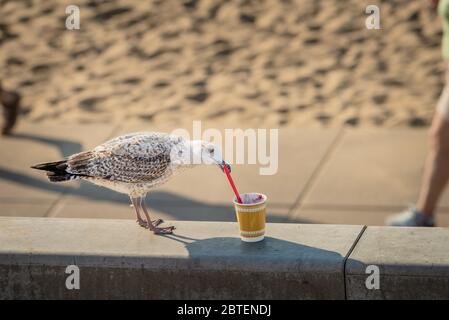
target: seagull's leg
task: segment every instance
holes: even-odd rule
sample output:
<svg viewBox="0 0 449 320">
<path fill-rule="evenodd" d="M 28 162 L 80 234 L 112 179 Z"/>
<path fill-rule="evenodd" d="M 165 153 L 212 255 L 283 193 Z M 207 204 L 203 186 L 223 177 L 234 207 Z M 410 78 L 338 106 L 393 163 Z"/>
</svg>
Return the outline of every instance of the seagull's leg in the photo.
<svg viewBox="0 0 449 320">
<path fill-rule="evenodd" d="M 149 228 L 147 221 L 151 221 L 152 225 L 156 227 L 162 223 L 165 222 L 161 219 L 149 220 L 149 214 L 146 208 L 145 203 L 145 196 L 139 198 L 139 203 L 140 207 L 144 212 L 147 219 L 145 222 L 147 227 Z"/>
<path fill-rule="evenodd" d="M 147 219 L 147 220 L 152 222 L 148 223 L 148 228 L 156 234 L 171 234 L 175 228 L 174 226 L 164 227 L 158 227 L 157 225 L 163 221 L 160 219 L 154 221 L 151 221 L 149 213 L 143 201 L 141 201 L 141 207 Z"/>
<path fill-rule="evenodd" d="M 138 202 L 139 198 L 135 198 L 131 196 L 130 197 L 131 201 L 133 206 L 136 213 L 137 221 L 139 225 L 145 228 L 147 228 L 148 227 L 147 222 L 146 220 L 142 219 L 141 214 L 140 216 L 139 204 Z"/>
</svg>

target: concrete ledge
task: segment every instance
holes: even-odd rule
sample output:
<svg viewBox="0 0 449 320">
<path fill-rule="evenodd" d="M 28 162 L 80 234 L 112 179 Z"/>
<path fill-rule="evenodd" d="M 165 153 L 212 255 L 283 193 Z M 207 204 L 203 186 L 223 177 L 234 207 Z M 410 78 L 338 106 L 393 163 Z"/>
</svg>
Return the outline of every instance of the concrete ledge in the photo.
<svg viewBox="0 0 449 320">
<path fill-rule="evenodd" d="M 355 226 L 267 224 L 267 237 L 263 242 L 255 244 L 242 243 L 238 237 L 238 226 L 234 223 L 208 222 L 174 222 L 177 228 L 176 234 L 164 237 L 156 236 L 129 220 L 62 219 L 52 218 L 14 218 L 2 217 L 0 221 L 0 299 L 95 298 L 186 299 L 345 299 L 344 262 L 363 227 Z M 65 268 L 74 263 L 80 268 L 80 290 L 67 290 Z"/>
<path fill-rule="evenodd" d="M 156 236 L 129 220 L 38 218 L 22 218 L 0 217 L 0 299 L 112 299 L 311 299 L 449 299 L 449 229 L 437 228 L 400 228 L 327 225 L 267 224 L 267 238 L 262 242 L 254 244 L 242 243 L 238 237 L 238 224 L 218 222 L 187 222 L 175 221 L 176 233 L 167 237 Z M 66 290 L 66 266 L 75 264 L 80 268 L 80 290 Z M 368 277 L 366 270 L 369 265 L 378 266 L 380 289 L 368 289 L 365 284 Z"/>
<path fill-rule="evenodd" d="M 403 228 L 381 227 L 368 227 L 365 231 L 352 252 L 346 264 L 346 283 L 348 299 L 449 299 L 449 229 L 441 228 Z M 379 289 L 367 289 L 365 283 L 369 274 L 365 273 L 368 265 L 376 265 L 379 269 Z"/>
</svg>

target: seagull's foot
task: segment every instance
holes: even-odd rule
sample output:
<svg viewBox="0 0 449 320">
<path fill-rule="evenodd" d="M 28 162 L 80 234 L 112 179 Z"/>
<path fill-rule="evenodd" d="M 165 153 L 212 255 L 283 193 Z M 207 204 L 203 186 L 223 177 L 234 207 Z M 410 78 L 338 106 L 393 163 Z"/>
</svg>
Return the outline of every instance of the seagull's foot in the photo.
<svg viewBox="0 0 449 320">
<path fill-rule="evenodd" d="M 154 234 L 172 234 L 175 228 L 174 226 L 170 226 L 168 227 L 154 227 L 152 230 Z"/>
<path fill-rule="evenodd" d="M 139 219 L 135 221 L 142 227 L 151 229 L 151 227 L 149 226 L 147 221 L 142 219 Z M 155 219 L 157 220 L 152 220 L 151 222 L 154 227 L 156 227 L 162 223 L 165 222 L 161 219 Z"/>
<path fill-rule="evenodd" d="M 162 219 L 155 219 L 157 220 L 152 220 L 152 224 L 155 228 L 156 227 L 164 222 Z"/>
<path fill-rule="evenodd" d="M 142 227 L 147 228 L 148 228 L 148 226 L 147 221 L 142 219 L 139 219 L 135 221 Z"/>
</svg>

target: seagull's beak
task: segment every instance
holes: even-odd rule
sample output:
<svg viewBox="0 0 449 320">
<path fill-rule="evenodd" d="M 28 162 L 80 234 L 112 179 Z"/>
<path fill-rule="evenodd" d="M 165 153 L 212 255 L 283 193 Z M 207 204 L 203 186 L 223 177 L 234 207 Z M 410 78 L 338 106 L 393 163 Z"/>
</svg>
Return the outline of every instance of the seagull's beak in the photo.
<svg viewBox="0 0 449 320">
<path fill-rule="evenodd" d="M 231 173 L 231 166 L 223 160 L 222 161 L 221 163 L 217 163 L 221 170 L 224 172 L 224 168 L 226 165 L 226 167 L 229 173 L 230 171 Z"/>
<path fill-rule="evenodd" d="M 202 154 L 206 153 L 206 158 L 207 158 L 205 163 L 210 164 L 214 164 L 218 165 L 223 172 L 224 172 L 224 170 L 225 166 L 230 173 L 231 171 L 231 166 L 223 160 L 223 155 L 222 157 L 221 149 L 219 146 L 215 145 L 213 150 L 212 151 L 212 155 L 205 147 L 205 152 L 203 148 L 203 152 Z"/>
</svg>

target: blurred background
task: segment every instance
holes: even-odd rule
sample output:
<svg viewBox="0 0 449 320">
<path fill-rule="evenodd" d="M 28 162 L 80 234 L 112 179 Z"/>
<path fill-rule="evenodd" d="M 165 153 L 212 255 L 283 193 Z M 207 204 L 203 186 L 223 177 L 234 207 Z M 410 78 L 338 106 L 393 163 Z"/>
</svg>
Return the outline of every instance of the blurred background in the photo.
<svg viewBox="0 0 449 320">
<path fill-rule="evenodd" d="M 42 173 L 32 171 L 29 166 L 35 163 L 55 160 L 94 146 L 122 133 L 144 130 L 192 129 L 192 120 L 202 120 L 203 127 L 226 128 L 246 127 L 261 128 L 280 128 L 279 170 L 276 176 L 260 176 L 256 165 L 236 166 L 234 176 L 241 191 L 261 191 L 270 197 L 269 221 L 382 224 L 385 216 L 401 209 L 416 198 L 426 149 L 426 132 L 443 85 L 444 64 L 441 55 L 441 21 L 426 1 L 394 0 L 384 1 L 340 0 L 258 0 L 114 1 L 0 0 L 0 73 L 3 89 L 16 91 L 21 96 L 18 123 L 11 135 L 0 138 L 0 215 L 65 217 L 134 218 L 126 196 L 85 184 L 50 184 Z M 220 172 L 210 168 L 199 168 L 178 177 L 150 195 L 146 201 L 155 214 L 166 219 L 233 221 L 232 192 Z M 365 9 L 370 3 L 380 7 L 380 30 L 367 30 Z M 66 30 L 67 5 L 77 5 L 80 10 L 80 30 Z M 441 224 L 449 224 L 449 198 L 446 192 L 437 217 Z"/>
<path fill-rule="evenodd" d="M 427 124 L 433 113 L 435 101 L 441 91 L 443 66 L 440 52 L 441 24 L 435 12 L 429 8 L 426 1 L 376 1 L 381 11 L 381 30 L 368 30 L 365 26 L 365 7 L 373 1 L 306 1 L 219 1 L 215 0 L 167 1 L 11 1 L 1 0 L 0 37 L 2 54 L 1 67 L 3 84 L 19 89 L 23 95 L 24 117 L 34 121 L 118 122 L 128 119 L 141 119 L 151 123 L 184 121 L 188 124 L 197 119 L 213 122 L 245 123 L 254 126 L 340 125 L 367 126 L 417 126 Z M 72 3 L 80 8 L 80 29 L 71 31 L 65 29 L 65 8 Z"/>
</svg>

